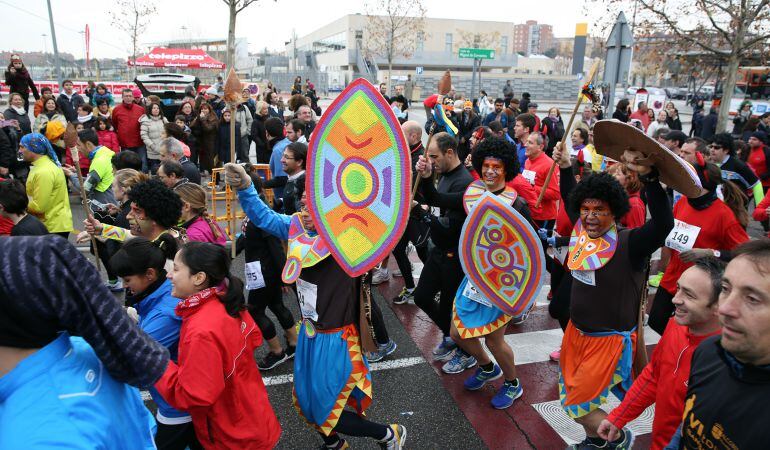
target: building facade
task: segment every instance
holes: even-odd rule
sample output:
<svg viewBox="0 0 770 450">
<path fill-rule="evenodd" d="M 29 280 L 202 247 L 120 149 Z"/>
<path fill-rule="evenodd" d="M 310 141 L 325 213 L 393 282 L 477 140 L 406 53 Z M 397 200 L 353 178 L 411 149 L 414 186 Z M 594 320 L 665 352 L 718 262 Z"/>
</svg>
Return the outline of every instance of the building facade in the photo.
<svg viewBox="0 0 770 450">
<path fill-rule="evenodd" d="M 513 28 L 513 51 L 523 53 L 527 56 L 534 54 L 542 54 L 554 47 L 554 39 L 552 26 L 545 24 L 538 24 L 538 21 L 530 20 L 523 24 L 516 24 Z"/>
<path fill-rule="evenodd" d="M 480 70 L 483 76 L 503 76 L 516 66 L 517 56 L 513 49 L 513 23 L 503 22 L 425 18 L 423 29 L 409 34 L 409 52 L 397 51 L 392 63 L 392 74 L 395 81 L 404 80 L 410 74 L 412 78 L 429 77 L 442 73 L 449 68 L 454 76 L 470 76 L 473 68 L 473 59 L 459 58 L 459 49 L 472 47 L 492 49 L 495 57 L 483 60 Z M 320 28 L 287 43 L 285 48 L 286 54 L 293 62 L 293 69 L 299 71 L 312 68 L 329 73 L 329 83 L 344 85 L 356 77 L 361 76 L 380 81 L 386 81 L 388 64 L 386 58 L 370 51 L 369 39 L 377 39 L 374 32 L 370 32 L 370 22 L 366 15 L 352 14 L 342 17 Z"/>
</svg>

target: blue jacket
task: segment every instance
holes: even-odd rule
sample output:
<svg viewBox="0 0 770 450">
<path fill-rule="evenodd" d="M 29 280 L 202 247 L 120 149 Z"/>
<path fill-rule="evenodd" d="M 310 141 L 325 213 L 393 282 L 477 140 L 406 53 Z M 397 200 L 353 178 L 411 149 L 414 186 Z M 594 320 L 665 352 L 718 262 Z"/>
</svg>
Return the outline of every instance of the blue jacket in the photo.
<svg viewBox="0 0 770 450">
<path fill-rule="evenodd" d="M 285 149 L 291 142 L 287 137 L 282 140 L 277 142 L 273 147 L 269 163 L 269 167 L 271 172 L 272 177 L 284 176 L 288 176 L 283 169 L 281 163 L 282 156 Z M 283 198 L 284 188 L 282 187 L 275 187 L 273 190 L 276 198 Z"/>
<path fill-rule="evenodd" d="M 516 146 L 516 150 L 517 154 L 520 164 L 520 173 L 523 172 L 527 159 L 526 152 L 526 147 L 523 143 L 518 143 L 512 142 Z"/>
<path fill-rule="evenodd" d="M 71 337 L 65 332 L 52 342 L 23 360 L 12 370 L 0 379 L 0 449 L 154 449 L 155 420 L 145 406 L 137 389 L 112 379 L 90 346 L 81 338 Z"/>
<path fill-rule="evenodd" d="M 182 319 L 174 313 L 179 300 L 171 295 L 172 287 L 170 280 L 165 280 L 161 286 L 135 305 L 139 316 L 139 325 L 141 329 L 169 350 L 171 359 L 176 362 L 178 355 L 178 346 Z M 153 386 L 150 390 L 152 398 L 158 407 L 157 418 L 160 423 L 171 425 L 190 422 L 191 418 L 189 414 L 175 409 L 168 404 L 160 395 Z"/>
<path fill-rule="evenodd" d="M 486 116 L 483 121 L 483 126 L 489 126 L 489 124 L 497 119 L 497 114 L 493 111 Z M 506 128 L 508 124 L 508 118 L 505 112 L 500 112 L 500 121 L 503 128 Z"/>
</svg>

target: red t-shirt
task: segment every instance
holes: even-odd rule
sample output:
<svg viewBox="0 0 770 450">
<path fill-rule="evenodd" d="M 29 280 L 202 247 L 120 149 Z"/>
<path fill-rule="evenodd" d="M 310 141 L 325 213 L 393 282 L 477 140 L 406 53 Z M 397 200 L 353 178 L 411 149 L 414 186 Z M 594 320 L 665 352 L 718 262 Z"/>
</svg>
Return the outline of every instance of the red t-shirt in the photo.
<svg viewBox="0 0 770 450">
<path fill-rule="evenodd" d="M 684 196 L 675 204 L 673 212 L 674 218 L 690 225 L 701 227 L 692 248 L 704 248 L 720 250 L 731 250 L 741 243 L 748 241 L 749 237 L 730 209 L 723 201 L 716 199 L 710 206 L 703 210 L 695 210 L 689 203 Z M 672 249 L 670 262 L 659 285 L 672 294 L 676 294 L 676 282 L 684 271 L 693 265 L 680 260 L 680 252 Z"/>
<path fill-rule="evenodd" d="M 543 197 L 540 207 L 536 208 L 534 203 L 529 205 L 533 219 L 539 221 L 556 219 L 558 203 L 560 199 L 559 182 L 559 171 L 555 170 Z M 554 161 L 544 153 L 533 159 L 528 158 L 525 164 L 525 171 L 530 171 L 534 172 L 534 189 L 538 197 L 543 187 L 548 173 Z M 522 177 L 527 179 L 527 173 L 525 172 Z"/>
</svg>

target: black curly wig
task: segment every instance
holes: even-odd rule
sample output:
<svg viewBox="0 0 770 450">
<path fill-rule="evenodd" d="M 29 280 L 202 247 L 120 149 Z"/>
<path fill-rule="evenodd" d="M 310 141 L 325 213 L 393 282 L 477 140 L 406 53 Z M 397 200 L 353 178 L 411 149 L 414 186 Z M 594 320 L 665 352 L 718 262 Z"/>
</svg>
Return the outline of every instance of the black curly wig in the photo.
<svg viewBox="0 0 770 450">
<path fill-rule="evenodd" d="M 474 169 L 479 176 L 482 176 L 482 169 L 483 163 L 486 158 L 494 158 L 502 161 L 505 171 L 505 181 L 507 182 L 513 179 L 519 172 L 520 165 L 514 147 L 505 139 L 494 137 L 489 137 L 478 143 L 473 152 L 472 157 L 472 164 Z"/>
<path fill-rule="evenodd" d="M 154 179 L 136 184 L 128 194 L 129 201 L 133 203 L 138 207 L 144 210 L 147 217 L 163 227 L 170 228 L 177 225 L 181 215 L 182 203 L 180 197 L 160 181 Z"/>
<path fill-rule="evenodd" d="M 615 178 L 615 177 L 605 172 L 599 173 L 594 173 L 586 177 L 579 183 L 571 193 L 567 202 L 567 206 L 572 214 L 579 214 L 580 207 L 583 201 L 587 199 L 594 199 L 606 201 L 609 205 L 611 212 L 617 221 L 626 214 L 630 209 L 629 198 L 625 190 Z"/>
</svg>

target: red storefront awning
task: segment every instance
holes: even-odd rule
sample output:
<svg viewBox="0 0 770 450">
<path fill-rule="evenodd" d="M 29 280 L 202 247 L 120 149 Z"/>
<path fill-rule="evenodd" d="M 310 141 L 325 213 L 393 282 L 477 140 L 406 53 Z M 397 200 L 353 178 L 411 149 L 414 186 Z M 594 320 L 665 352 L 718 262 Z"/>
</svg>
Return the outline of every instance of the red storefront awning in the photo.
<svg viewBox="0 0 770 450">
<path fill-rule="evenodd" d="M 186 49 L 174 48 L 156 47 L 148 54 L 138 58 L 133 63 L 130 59 L 127 65 L 132 65 L 146 67 L 174 67 L 204 69 L 221 69 L 225 68 L 225 64 L 213 58 L 202 50 L 198 49 Z"/>
</svg>

